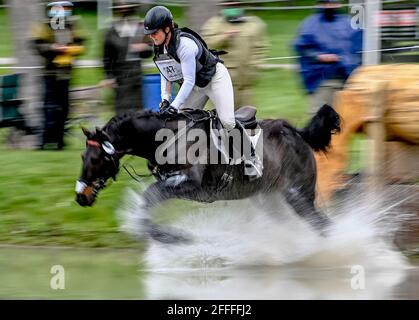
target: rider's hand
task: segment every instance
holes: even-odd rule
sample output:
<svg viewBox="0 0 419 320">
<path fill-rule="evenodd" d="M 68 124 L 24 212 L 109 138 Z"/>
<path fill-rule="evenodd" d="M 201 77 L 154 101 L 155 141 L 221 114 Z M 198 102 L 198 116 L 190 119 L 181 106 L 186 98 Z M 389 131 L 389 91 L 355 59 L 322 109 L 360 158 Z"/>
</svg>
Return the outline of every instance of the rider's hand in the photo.
<svg viewBox="0 0 419 320">
<path fill-rule="evenodd" d="M 170 106 L 170 102 L 168 100 L 165 99 L 162 101 L 161 102 L 159 106 L 161 112 L 163 110 Z"/>
<path fill-rule="evenodd" d="M 160 113 L 167 114 L 171 114 L 173 115 L 178 113 L 177 109 L 175 107 L 171 106 L 169 101 L 165 100 L 163 100 L 160 104 Z"/>
</svg>

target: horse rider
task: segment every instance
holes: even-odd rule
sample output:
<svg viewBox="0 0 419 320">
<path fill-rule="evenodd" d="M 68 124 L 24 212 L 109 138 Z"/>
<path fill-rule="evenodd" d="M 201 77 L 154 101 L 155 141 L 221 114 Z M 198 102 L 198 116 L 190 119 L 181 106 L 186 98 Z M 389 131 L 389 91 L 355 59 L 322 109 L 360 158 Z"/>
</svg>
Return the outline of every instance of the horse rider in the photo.
<svg viewBox="0 0 419 320">
<path fill-rule="evenodd" d="M 234 112 L 234 94 L 232 82 L 228 71 L 218 56 L 212 51 L 208 49 L 206 44 L 199 34 L 187 28 L 178 28 L 174 22 L 172 13 L 165 6 L 155 6 L 147 12 L 144 22 L 144 32 L 154 41 L 154 60 L 161 74 L 161 101 L 160 108 L 162 112 L 175 113 L 184 109 L 203 109 L 209 99 L 214 105 L 219 119 L 225 129 L 229 131 L 235 128 L 236 124 Z M 248 171 L 250 176 L 257 175 L 260 170 L 256 165 L 255 157 L 253 156 L 245 161 L 246 166 L 251 165 L 255 172 Z M 174 100 L 171 101 L 172 82 L 182 84 Z M 244 135 L 250 140 L 246 130 L 242 130 Z"/>
</svg>

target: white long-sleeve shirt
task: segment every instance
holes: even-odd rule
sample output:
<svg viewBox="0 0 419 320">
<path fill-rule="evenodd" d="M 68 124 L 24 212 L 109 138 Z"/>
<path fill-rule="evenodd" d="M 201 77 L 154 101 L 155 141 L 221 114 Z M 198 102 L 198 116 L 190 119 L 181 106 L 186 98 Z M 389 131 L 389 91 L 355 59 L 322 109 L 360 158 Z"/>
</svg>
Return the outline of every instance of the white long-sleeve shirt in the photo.
<svg viewBox="0 0 419 320">
<path fill-rule="evenodd" d="M 173 107 L 178 108 L 184 103 L 190 94 L 195 84 L 196 72 L 196 58 L 199 52 L 199 49 L 197 45 L 192 39 L 185 37 L 180 37 L 180 42 L 176 52 L 180 60 L 181 70 L 182 68 L 183 81 L 182 85 L 175 99 L 171 104 Z M 161 78 L 161 98 L 170 101 L 171 95 L 171 83 L 166 80 L 162 75 Z"/>
</svg>

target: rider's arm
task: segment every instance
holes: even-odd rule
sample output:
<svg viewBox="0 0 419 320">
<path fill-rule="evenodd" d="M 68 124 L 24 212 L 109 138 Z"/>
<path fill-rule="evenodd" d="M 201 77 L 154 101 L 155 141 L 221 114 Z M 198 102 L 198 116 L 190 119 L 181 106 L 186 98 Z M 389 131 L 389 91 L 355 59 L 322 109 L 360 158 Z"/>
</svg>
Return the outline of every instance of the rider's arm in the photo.
<svg viewBox="0 0 419 320">
<path fill-rule="evenodd" d="M 199 51 L 198 47 L 195 42 L 191 39 L 185 37 L 181 37 L 179 47 L 177 50 L 177 54 L 180 60 L 181 67 L 183 76 L 183 82 L 181 87 L 175 99 L 171 105 L 176 108 L 179 108 L 186 100 L 190 94 L 195 84 L 196 70 L 196 56 L 198 55 Z"/>
<path fill-rule="evenodd" d="M 171 83 L 168 81 L 167 81 L 165 77 L 161 75 L 161 98 L 162 102 L 164 100 L 170 101 L 171 95 Z"/>
</svg>

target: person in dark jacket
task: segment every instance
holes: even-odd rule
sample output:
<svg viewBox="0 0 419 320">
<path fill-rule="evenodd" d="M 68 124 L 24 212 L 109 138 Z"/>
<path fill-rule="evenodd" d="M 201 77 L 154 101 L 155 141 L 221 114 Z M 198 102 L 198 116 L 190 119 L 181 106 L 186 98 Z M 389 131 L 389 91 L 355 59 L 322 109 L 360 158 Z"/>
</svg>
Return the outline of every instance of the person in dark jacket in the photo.
<svg viewBox="0 0 419 320">
<path fill-rule="evenodd" d="M 361 64 L 362 54 L 362 31 L 355 29 L 351 26 L 350 17 L 339 13 L 339 9 L 341 6 L 340 0 L 318 0 L 319 6 L 319 12 L 306 18 L 300 27 L 297 38 L 294 43 L 295 49 L 299 55 L 300 70 L 305 88 L 311 99 L 311 105 L 310 112 L 314 113 L 325 103 L 332 105 L 334 93 L 342 88 L 346 80 L 353 71 Z"/>
<path fill-rule="evenodd" d="M 138 8 L 138 4 L 133 4 L 123 1 L 118 1 L 112 8 L 116 18 L 111 27 L 105 35 L 103 60 L 106 76 L 106 80 L 102 82 L 103 85 L 115 87 L 115 111 L 118 116 L 130 110 L 139 110 L 143 108 L 142 97 L 142 59 L 150 57 L 152 54 L 151 40 L 144 36 L 143 24 L 136 15 Z"/>
<path fill-rule="evenodd" d="M 44 113 L 44 121 L 42 139 L 40 149 L 48 148 L 54 145 L 58 149 L 64 148 L 64 130 L 69 111 L 69 85 L 74 58 L 84 52 L 83 42 L 85 41 L 85 36 L 78 23 L 78 17 L 72 15 L 73 4 L 68 1 L 51 2 L 47 6 L 47 12 L 48 18 L 38 24 L 32 29 L 33 35 L 32 43 L 35 49 L 42 57 L 44 61 L 44 103 L 43 107 Z"/>
</svg>

